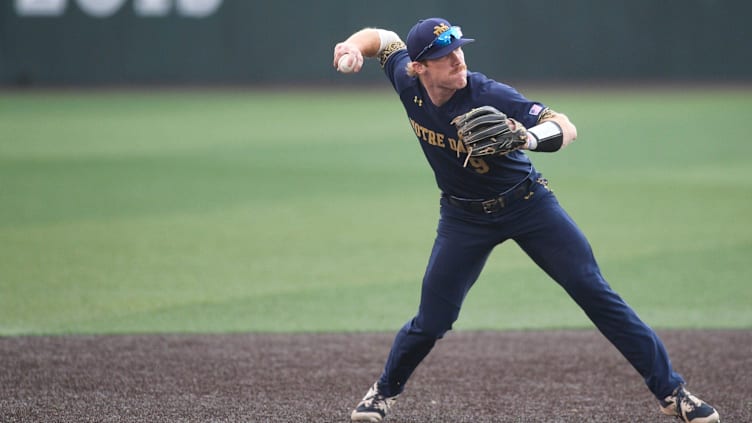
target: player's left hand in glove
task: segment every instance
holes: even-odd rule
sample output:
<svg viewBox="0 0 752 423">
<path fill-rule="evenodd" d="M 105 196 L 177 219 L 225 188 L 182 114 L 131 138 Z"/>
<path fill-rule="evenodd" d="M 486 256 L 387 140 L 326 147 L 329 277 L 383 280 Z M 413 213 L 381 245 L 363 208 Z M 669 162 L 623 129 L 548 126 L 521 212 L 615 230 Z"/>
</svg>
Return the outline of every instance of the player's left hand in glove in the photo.
<svg viewBox="0 0 752 423">
<path fill-rule="evenodd" d="M 465 145 L 468 153 L 468 158 L 492 155 L 505 155 L 513 151 L 523 148 L 527 144 L 528 136 L 527 131 L 523 125 L 491 106 L 481 106 L 454 118 L 450 123 L 456 127 L 460 141 Z"/>
</svg>

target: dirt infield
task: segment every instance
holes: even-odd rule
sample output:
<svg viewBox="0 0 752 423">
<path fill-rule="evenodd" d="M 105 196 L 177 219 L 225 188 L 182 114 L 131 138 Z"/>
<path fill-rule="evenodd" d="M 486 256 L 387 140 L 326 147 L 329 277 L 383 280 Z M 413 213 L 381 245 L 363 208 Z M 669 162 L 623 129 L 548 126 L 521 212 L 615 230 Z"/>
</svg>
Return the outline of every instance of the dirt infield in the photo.
<svg viewBox="0 0 752 423">
<path fill-rule="evenodd" d="M 0 338 L 0 422 L 347 422 L 352 408 L 381 371 L 393 334 L 233 334 L 229 335 L 163 335 L 20 337 Z M 605 339 L 593 330 L 573 331 L 505 332 L 450 332 L 415 373 L 387 422 L 671 422 L 675 420 L 657 414 L 657 405 L 637 374 Z M 674 330 L 660 332 L 676 367 L 687 379 L 689 389 L 718 407 L 724 422 L 752 422 L 752 331 L 702 331 Z"/>
</svg>

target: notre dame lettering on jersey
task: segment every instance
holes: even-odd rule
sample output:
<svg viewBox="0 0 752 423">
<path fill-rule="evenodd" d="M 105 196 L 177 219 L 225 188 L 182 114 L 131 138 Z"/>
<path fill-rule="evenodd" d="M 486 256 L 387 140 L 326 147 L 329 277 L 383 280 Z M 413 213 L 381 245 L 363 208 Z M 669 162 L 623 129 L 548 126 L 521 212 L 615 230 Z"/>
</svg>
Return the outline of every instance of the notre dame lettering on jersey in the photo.
<svg viewBox="0 0 752 423">
<path fill-rule="evenodd" d="M 463 157 L 468 153 L 463 143 L 452 137 L 450 137 L 443 133 L 432 130 L 421 125 L 411 119 L 410 123 L 418 139 L 434 147 L 443 148 L 447 148 L 456 153 L 458 157 Z M 483 174 L 488 172 L 490 168 L 484 159 L 474 158 L 470 158 L 468 163 L 475 172 Z"/>
</svg>

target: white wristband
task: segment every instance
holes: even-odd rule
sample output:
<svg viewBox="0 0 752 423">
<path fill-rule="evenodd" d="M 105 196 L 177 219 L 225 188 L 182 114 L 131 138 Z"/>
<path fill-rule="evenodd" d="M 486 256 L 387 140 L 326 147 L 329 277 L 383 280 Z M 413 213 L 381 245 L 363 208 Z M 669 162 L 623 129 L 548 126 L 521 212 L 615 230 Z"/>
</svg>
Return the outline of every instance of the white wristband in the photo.
<svg viewBox="0 0 752 423">
<path fill-rule="evenodd" d="M 378 52 L 376 56 L 378 57 L 384 50 L 387 46 L 394 42 L 398 42 L 401 41 L 399 35 L 392 31 L 381 29 L 376 29 L 379 35 L 380 41 L 380 46 Z"/>
<path fill-rule="evenodd" d="M 530 150 L 535 150 L 537 147 L 538 143 L 538 139 L 536 135 L 532 132 L 528 130 L 527 135 L 528 133 L 528 140 L 527 149 Z"/>
</svg>

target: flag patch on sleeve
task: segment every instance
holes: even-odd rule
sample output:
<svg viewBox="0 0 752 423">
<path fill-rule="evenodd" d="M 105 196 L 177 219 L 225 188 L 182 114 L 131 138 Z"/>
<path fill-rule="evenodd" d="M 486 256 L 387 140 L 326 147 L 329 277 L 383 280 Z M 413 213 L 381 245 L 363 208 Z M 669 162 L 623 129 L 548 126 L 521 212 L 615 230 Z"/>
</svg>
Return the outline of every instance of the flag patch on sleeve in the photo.
<svg viewBox="0 0 752 423">
<path fill-rule="evenodd" d="M 543 109 L 543 107 L 542 106 L 538 104 L 533 104 L 529 111 L 530 116 L 531 115 L 536 116 L 540 114 Z"/>
</svg>

